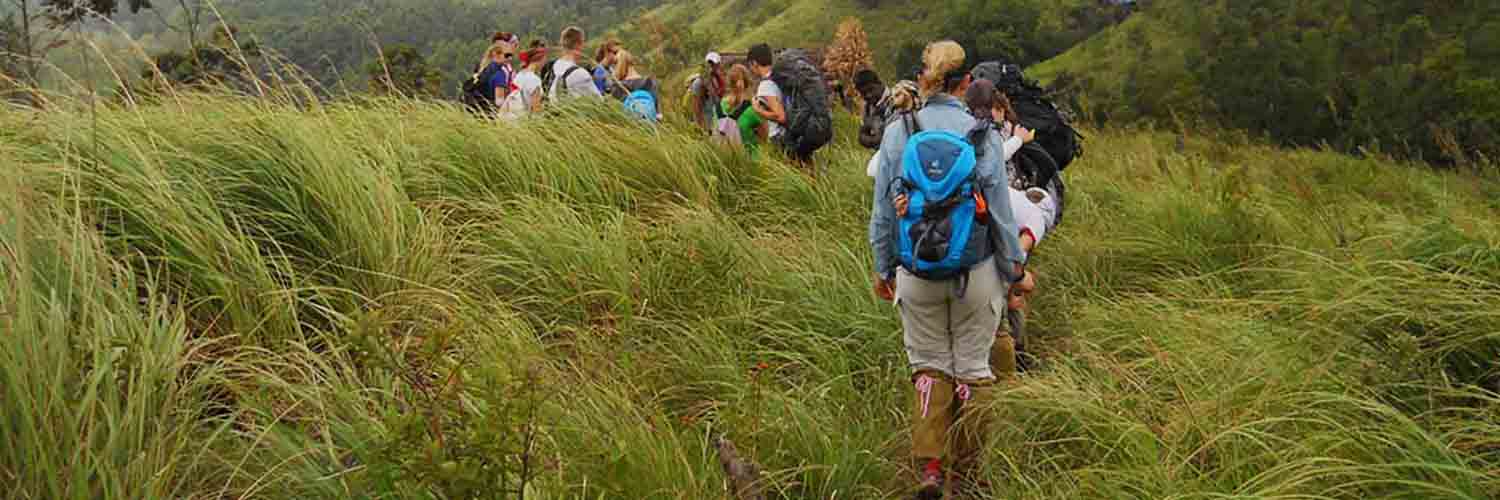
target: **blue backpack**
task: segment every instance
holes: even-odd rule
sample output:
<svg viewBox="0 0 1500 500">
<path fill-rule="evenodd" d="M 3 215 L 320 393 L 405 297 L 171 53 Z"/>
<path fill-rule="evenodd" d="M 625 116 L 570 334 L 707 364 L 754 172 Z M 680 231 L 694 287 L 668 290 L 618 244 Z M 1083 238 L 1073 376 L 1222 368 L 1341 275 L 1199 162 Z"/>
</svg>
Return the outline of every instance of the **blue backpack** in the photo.
<svg viewBox="0 0 1500 500">
<path fill-rule="evenodd" d="M 909 198 L 908 212 L 899 220 L 898 243 L 901 266 L 922 279 L 938 280 L 959 277 L 981 260 L 972 257 L 965 259 L 970 242 L 987 242 L 988 233 L 983 221 L 988 220 L 988 213 L 981 213 L 976 195 L 977 187 L 976 167 L 978 154 L 971 139 L 948 131 L 921 131 L 913 115 L 908 115 L 908 129 L 917 131 L 909 136 L 902 157 L 901 188 Z"/>
<path fill-rule="evenodd" d="M 653 123 L 657 121 L 657 105 L 655 96 L 649 91 L 644 89 L 640 89 L 630 92 L 624 101 L 624 108 L 627 113 L 636 117 Z"/>
</svg>

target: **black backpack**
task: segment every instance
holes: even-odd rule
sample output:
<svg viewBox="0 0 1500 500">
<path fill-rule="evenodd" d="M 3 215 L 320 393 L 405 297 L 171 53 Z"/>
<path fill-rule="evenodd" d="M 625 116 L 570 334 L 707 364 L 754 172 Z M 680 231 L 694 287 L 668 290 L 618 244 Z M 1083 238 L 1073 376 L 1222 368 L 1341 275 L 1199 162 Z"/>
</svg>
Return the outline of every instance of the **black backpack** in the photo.
<svg viewBox="0 0 1500 500">
<path fill-rule="evenodd" d="M 862 123 L 859 133 L 859 141 L 862 146 L 874 150 L 878 150 L 883 142 L 883 137 L 890 113 L 889 107 L 883 101 L 878 103 L 867 103 L 863 115 Z"/>
<path fill-rule="evenodd" d="M 1026 79 L 1018 66 L 997 61 L 980 63 L 971 72 L 974 78 L 990 80 L 998 90 L 1006 94 L 1019 118 L 1021 125 L 1038 133 L 1037 141 L 1053 158 L 1059 171 L 1064 169 L 1083 154 L 1082 137 L 1070 124 L 1067 118 L 1047 96 L 1044 90 L 1035 82 Z"/>
<path fill-rule="evenodd" d="M 1008 172 L 1012 177 L 1012 187 L 1022 190 L 1038 188 L 1052 192 L 1056 197 L 1057 209 L 1054 225 L 1061 225 L 1065 203 L 1065 189 L 1062 176 L 1057 175 L 1061 170 L 1050 153 L 1038 141 L 1026 144 L 1014 155 Z"/>
<path fill-rule="evenodd" d="M 489 81 L 499 70 L 497 66 L 490 64 L 486 64 L 483 69 L 478 70 L 468 79 L 463 82 L 461 98 L 466 108 L 477 114 L 493 114 L 496 109 L 493 95 L 489 93 Z"/>
<path fill-rule="evenodd" d="M 554 69 L 554 65 L 557 59 L 552 59 L 544 62 L 538 75 L 542 82 L 540 89 L 544 94 L 550 91 L 553 82 L 556 76 Z"/>
<path fill-rule="evenodd" d="M 810 61 L 806 54 L 799 50 L 789 49 L 778 56 L 772 67 L 772 80 L 781 88 L 787 118 L 782 141 L 787 148 L 803 154 L 810 154 L 832 141 L 832 121 L 828 92 L 821 70 Z"/>
</svg>

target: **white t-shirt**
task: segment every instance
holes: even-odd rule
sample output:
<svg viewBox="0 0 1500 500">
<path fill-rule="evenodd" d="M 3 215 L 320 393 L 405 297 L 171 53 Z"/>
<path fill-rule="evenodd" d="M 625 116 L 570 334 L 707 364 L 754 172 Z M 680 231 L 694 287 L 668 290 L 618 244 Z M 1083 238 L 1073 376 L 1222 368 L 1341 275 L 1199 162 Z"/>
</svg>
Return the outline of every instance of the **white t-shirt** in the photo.
<svg viewBox="0 0 1500 500">
<path fill-rule="evenodd" d="M 767 101 L 773 100 L 780 103 L 783 97 L 782 89 L 772 80 L 770 75 L 767 75 L 759 85 L 756 96 L 758 98 L 766 98 Z M 773 138 L 778 137 L 785 131 L 780 124 L 773 121 L 767 120 L 768 126 L 768 135 Z"/>
<path fill-rule="evenodd" d="M 530 104 L 536 95 L 541 91 L 542 81 L 540 77 L 528 69 L 524 69 L 515 76 L 516 90 L 509 94 L 502 112 L 509 117 L 514 118 L 524 117 L 530 114 Z"/>
<path fill-rule="evenodd" d="M 1009 188 L 1011 208 L 1019 226 L 1024 229 L 1030 230 L 1034 238 L 1039 244 L 1047 233 L 1053 228 L 1056 222 L 1057 208 L 1057 202 L 1054 194 L 1045 190 L 1035 188 L 1025 191 Z M 1028 194 L 1034 193 L 1039 201 L 1033 201 Z"/>
<path fill-rule="evenodd" d="M 552 87 L 547 94 L 555 100 L 567 97 L 588 96 L 598 97 L 602 96 L 589 71 L 581 69 L 568 74 L 568 70 L 578 66 L 574 62 L 563 59 L 559 59 L 553 63 L 554 79 Z"/>
</svg>

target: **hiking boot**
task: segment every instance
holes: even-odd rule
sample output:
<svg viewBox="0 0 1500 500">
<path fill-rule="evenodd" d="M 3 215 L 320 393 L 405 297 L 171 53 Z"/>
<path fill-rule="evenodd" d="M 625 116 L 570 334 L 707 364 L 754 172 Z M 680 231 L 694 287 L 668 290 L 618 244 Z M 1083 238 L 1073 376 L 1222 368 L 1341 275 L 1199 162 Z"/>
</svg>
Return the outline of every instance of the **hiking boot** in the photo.
<svg viewBox="0 0 1500 500">
<path fill-rule="evenodd" d="M 961 396 L 957 402 L 959 417 L 956 422 L 952 438 L 952 469 L 958 476 L 957 486 L 963 486 L 980 481 L 982 472 L 981 463 L 984 454 L 991 409 L 986 407 L 993 399 L 994 381 L 984 380 L 961 385 L 959 391 Z"/>
<path fill-rule="evenodd" d="M 917 500 L 941 500 L 943 497 L 943 486 L 944 474 L 939 459 L 931 459 L 925 466 L 914 498 Z"/>
<path fill-rule="evenodd" d="M 913 407 L 912 448 L 912 455 L 917 461 L 936 459 L 943 456 L 947 449 L 947 438 L 955 420 L 955 384 L 945 374 L 925 371 L 915 375 L 914 381 L 916 396 Z"/>
</svg>

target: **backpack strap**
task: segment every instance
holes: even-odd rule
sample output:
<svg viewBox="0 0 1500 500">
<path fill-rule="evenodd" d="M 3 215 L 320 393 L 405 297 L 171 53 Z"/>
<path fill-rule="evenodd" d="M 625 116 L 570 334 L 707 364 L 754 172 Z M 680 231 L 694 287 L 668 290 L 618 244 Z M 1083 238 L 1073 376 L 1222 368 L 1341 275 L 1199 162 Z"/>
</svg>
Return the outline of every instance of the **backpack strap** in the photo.
<svg viewBox="0 0 1500 500">
<path fill-rule="evenodd" d="M 984 157 L 985 149 L 986 139 L 990 131 L 995 130 L 995 124 L 992 119 L 980 119 L 966 136 L 966 140 L 975 149 L 976 159 Z"/>
<path fill-rule="evenodd" d="M 559 86 L 563 91 L 563 93 L 571 94 L 572 91 L 568 89 L 568 78 L 576 71 L 582 69 L 582 65 L 575 65 L 567 70 L 561 75 L 560 80 L 554 82 L 554 86 Z"/>
<path fill-rule="evenodd" d="M 902 120 L 907 132 L 908 139 L 912 136 L 923 131 L 923 129 L 916 116 L 917 110 L 910 111 L 902 112 Z"/>
<path fill-rule="evenodd" d="M 751 108 L 751 104 L 748 100 L 743 102 L 733 111 L 727 117 L 737 121 L 745 112 Z"/>
</svg>

